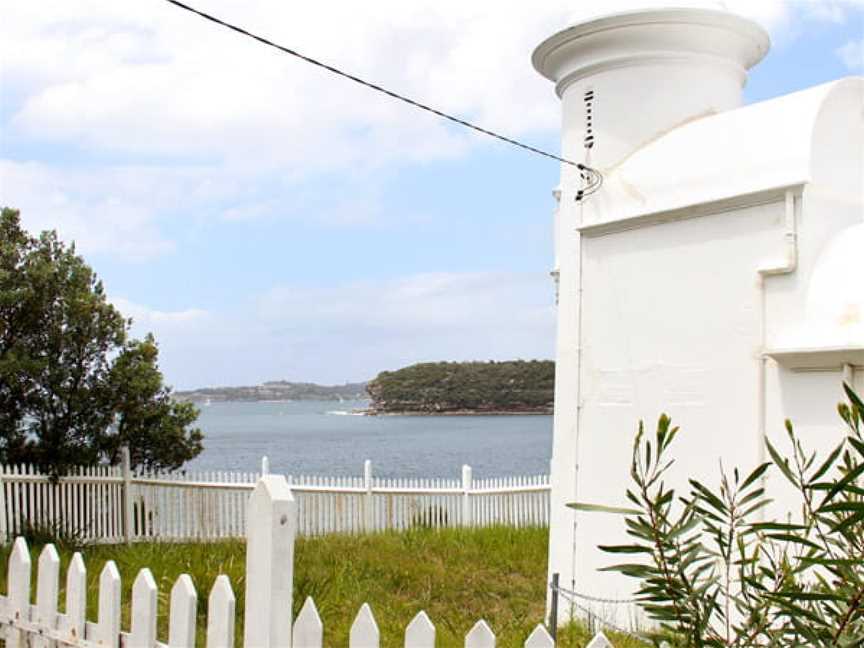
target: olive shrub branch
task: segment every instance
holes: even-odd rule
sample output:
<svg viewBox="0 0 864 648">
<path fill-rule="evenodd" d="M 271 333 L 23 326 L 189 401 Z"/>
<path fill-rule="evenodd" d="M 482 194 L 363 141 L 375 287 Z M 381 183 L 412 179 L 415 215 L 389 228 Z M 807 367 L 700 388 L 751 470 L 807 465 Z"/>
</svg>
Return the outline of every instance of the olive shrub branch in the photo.
<svg viewBox="0 0 864 648">
<path fill-rule="evenodd" d="M 673 645 L 700 647 L 801 646 L 864 646 L 864 402 L 847 386 L 848 403 L 838 407 L 848 433 L 820 464 L 815 453 L 807 455 L 790 422 L 785 425 L 792 452 L 788 458 L 766 439 L 770 459 L 742 478 L 736 468 L 730 475 L 721 464 L 719 486 L 716 490 L 695 479 L 689 480 L 689 493 L 680 497 L 667 483 L 671 466 L 670 447 L 679 431 L 665 414 L 660 417 L 653 439 L 646 439 L 641 422 L 633 447 L 630 475 L 633 486 L 625 495 L 634 508 L 622 509 L 574 503 L 576 509 L 623 513 L 630 543 L 599 547 L 609 553 L 634 555 L 634 561 L 604 568 L 637 579 L 639 605 L 658 627 L 644 634 L 655 642 L 668 641 Z M 794 487 L 801 499 L 800 520 L 766 521 L 757 518 L 770 501 L 766 496 L 762 478 L 771 470 L 776 470 Z"/>
</svg>

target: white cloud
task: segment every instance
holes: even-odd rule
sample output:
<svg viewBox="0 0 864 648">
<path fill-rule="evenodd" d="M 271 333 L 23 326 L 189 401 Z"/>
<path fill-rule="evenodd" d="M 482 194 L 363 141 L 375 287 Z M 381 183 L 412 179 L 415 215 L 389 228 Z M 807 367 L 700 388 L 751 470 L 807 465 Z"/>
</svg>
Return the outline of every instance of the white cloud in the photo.
<svg viewBox="0 0 864 648">
<path fill-rule="evenodd" d="M 38 12 L 17 2 L 4 7 L 3 49 L 18 53 L 5 62 L 12 97 L 19 99 L 11 126 L 29 137 L 74 142 L 93 150 L 147 155 L 200 156 L 257 166 L 292 165 L 305 171 L 382 163 L 395 157 L 408 160 L 460 154 L 469 140 L 466 134 L 449 130 L 439 120 L 387 99 L 181 12 L 167 4 L 127 5 L 117 12 L 116 3 L 91 1 L 83 8 L 50 2 Z M 236 4 L 221 0 L 201 3 L 206 9 L 440 106 L 519 132 L 555 126 L 557 108 L 546 83 L 531 72 L 527 54 L 535 40 L 537 19 L 525 10 L 492 14 L 459 5 L 422 7 L 398 2 L 381 2 L 376 13 L 357 4 L 250 2 L 239 12 Z"/>
<path fill-rule="evenodd" d="M 141 336 L 151 332 L 157 332 L 164 335 L 197 328 L 206 322 L 208 311 L 198 308 L 192 308 L 176 311 L 164 311 L 147 307 L 122 297 L 114 297 L 109 300 L 120 312 L 124 316 L 133 320 L 132 330 L 134 335 Z"/>
<path fill-rule="evenodd" d="M 481 139 L 448 128 L 438 120 L 241 37 L 163 3 L 118 3 L 108 0 L 69 3 L 62 0 L 34 4 L 3 0 L 2 38 L 7 94 L 16 105 L 11 126 L 31 138 L 72 141 L 93 150 L 131 154 L 207 157 L 225 162 L 314 170 L 459 155 Z M 528 58 L 533 47 L 554 30 L 591 15 L 657 4 L 648 0 L 593 1 L 574 6 L 569 0 L 552 0 L 539 9 L 530 3 L 380 0 L 372 4 L 348 2 L 288 3 L 258 0 L 238 4 L 227 0 L 198 0 L 201 8 L 419 99 L 520 136 L 558 127 L 558 107 L 550 86 L 532 70 Z M 794 10 L 781 0 L 727 0 L 726 6 L 764 22 L 769 28 L 785 23 Z M 843 5 L 826 0 L 794 9 L 817 20 L 837 16 Z M 724 3 L 705 0 L 694 4 L 717 7 Z M 692 6 L 693 0 L 666 0 Z"/>
<path fill-rule="evenodd" d="M 279 378 L 336 383 L 370 378 L 380 370 L 396 368 L 414 362 L 445 359 L 496 359 L 552 357 L 554 346 L 553 287 L 546 273 L 433 273 L 379 281 L 347 282 L 333 286 L 281 286 L 258 296 L 230 312 L 205 312 L 194 308 L 165 314 L 118 298 L 114 300 L 123 313 L 136 319 L 135 335 L 153 331 L 162 349 L 162 367 L 169 381 L 180 387 L 246 383 Z"/>
<path fill-rule="evenodd" d="M 139 173 L 134 169 L 101 169 L 95 174 L 86 168 L 62 169 L 39 163 L 20 163 L 0 160 L 0 202 L 21 210 L 23 226 L 33 232 L 56 228 L 62 240 L 75 243 L 79 251 L 85 254 L 113 254 L 132 260 L 141 260 L 173 250 L 175 244 L 163 237 L 154 221 L 154 213 L 158 208 L 159 202 L 146 178 L 146 172 Z"/>
<path fill-rule="evenodd" d="M 162 2 L 119 3 L 114 0 L 48 0 L 38 3 L 0 0 L 0 42 L 3 64 L 4 137 L 44 151 L 61 150 L 71 166 L 0 161 L 2 201 L 20 207 L 32 228 L 55 227 L 85 250 L 135 260 L 170 252 L 175 248 L 163 225 L 174 209 L 197 215 L 203 211 L 231 221 L 283 217 L 300 209 L 301 192 L 291 191 L 304 180 L 335 172 L 350 178 L 360 170 L 371 190 L 351 191 L 352 209 L 315 210 L 315 219 L 364 226 L 379 223 L 384 210 L 375 189 L 375 173 L 405 163 L 463 156 L 488 139 L 461 130 L 204 21 Z M 559 107 L 550 84 L 532 70 L 529 59 L 534 46 L 557 29 L 595 14 L 655 5 L 655 0 L 550 0 L 541 7 L 523 2 L 441 0 L 289 3 L 266 0 L 197 0 L 201 8 L 424 101 L 525 139 L 557 131 Z M 777 0 L 663 0 L 684 5 L 725 6 L 761 21 L 775 35 L 799 31 L 808 20 L 842 20 L 852 3 L 834 0 L 794 3 Z M 73 166 L 81 152 L 92 158 L 112 161 Z M 857 46 L 851 42 L 842 51 L 854 61 Z M 289 192 L 296 204 L 286 206 Z"/>
<path fill-rule="evenodd" d="M 836 53 L 850 71 L 856 72 L 864 70 L 864 38 L 860 38 L 862 39 L 850 41 L 836 51 Z"/>
<path fill-rule="evenodd" d="M 274 288 L 258 300 L 258 312 L 262 322 L 273 322 L 275 327 L 309 325 L 358 329 L 386 329 L 391 327 L 415 330 L 438 327 L 494 331 L 502 322 L 501 304 L 505 302 L 515 307 L 512 312 L 505 310 L 510 321 L 507 326 L 530 325 L 534 318 L 544 319 L 552 310 L 550 299 L 551 283 L 542 276 L 493 273 L 427 273 L 389 280 L 352 282 L 330 287 L 292 286 Z"/>
<path fill-rule="evenodd" d="M 850 10 L 859 10 L 864 7 L 864 0 L 816 0 L 818 1 L 802 2 L 798 3 L 803 11 L 812 18 L 818 20 L 835 23 L 843 23 L 848 19 Z"/>
<path fill-rule="evenodd" d="M 1 0 L 0 43 L 3 65 L 4 138 L 38 146 L 43 158 L 60 149 L 71 164 L 0 161 L 0 200 L 19 207 L 28 229 L 56 228 L 83 251 L 141 260 L 175 250 L 165 222 L 206 213 L 232 221 L 317 214 L 339 226 L 377 224 L 383 211 L 375 180 L 398 164 L 464 156 L 487 139 L 462 131 L 159 2 L 118 2 L 114 0 L 45 0 L 39 3 Z M 229 312 L 211 312 L 192 307 L 169 312 L 134 303 L 134 295 L 114 301 L 135 320 L 136 336 L 152 330 L 163 347 L 163 367 L 170 380 L 184 386 L 290 378 L 335 382 L 367 378 L 378 370 L 423 360 L 551 357 L 553 349 L 552 287 L 546 275 L 440 273 L 330 286 L 281 286 Z M 556 29 L 592 15 L 661 4 L 654 0 L 550 0 L 544 3 L 448 0 L 289 3 L 272 0 L 195 0 L 201 8 L 418 99 L 526 139 L 558 131 L 560 110 L 550 84 L 531 69 L 530 51 Z M 721 4 L 762 22 L 777 41 L 800 35 L 808 21 L 844 21 L 852 4 L 833 1 L 791 3 L 780 0 L 693 0 L 704 7 Z M 294 190 L 304 180 L 335 171 L 345 179 L 337 189 L 351 208 L 316 209 L 308 195 Z M 99 163 L 74 164 L 80 154 Z"/>
</svg>

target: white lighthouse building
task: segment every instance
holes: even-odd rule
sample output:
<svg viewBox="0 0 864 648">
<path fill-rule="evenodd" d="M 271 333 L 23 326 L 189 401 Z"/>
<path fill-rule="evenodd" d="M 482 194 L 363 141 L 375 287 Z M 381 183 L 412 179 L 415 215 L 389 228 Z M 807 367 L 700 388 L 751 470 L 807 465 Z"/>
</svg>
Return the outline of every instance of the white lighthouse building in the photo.
<svg viewBox="0 0 864 648">
<path fill-rule="evenodd" d="M 676 480 L 693 476 L 716 484 L 720 464 L 749 471 L 765 458 L 764 436 L 785 449 L 784 418 L 792 419 L 806 446 L 824 452 L 844 434 L 836 409 L 843 379 L 864 392 L 864 78 L 848 78 L 744 107 L 741 94 L 748 70 L 764 57 L 770 45 L 766 32 L 751 20 L 720 10 L 676 8 L 639 11 L 599 17 L 556 33 L 538 46 L 532 58 L 535 68 L 554 83 L 563 109 L 562 154 L 602 172 L 602 189 L 577 201 L 582 182 L 577 169 L 563 166 L 556 213 L 556 269 L 559 282 L 556 400 L 552 470 L 552 507 L 549 572 L 560 574 L 561 585 L 600 597 L 627 597 L 636 586 L 632 580 L 597 569 L 617 561 L 596 546 L 627 541 L 621 516 L 576 512 L 565 505 L 575 501 L 624 507 L 633 438 L 641 418 L 650 432 L 663 411 L 682 429 L 674 445 Z M 766 487 L 779 497 L 772 516 L 788 506 L 779 477 L 771 476 Z"/>
</svg>

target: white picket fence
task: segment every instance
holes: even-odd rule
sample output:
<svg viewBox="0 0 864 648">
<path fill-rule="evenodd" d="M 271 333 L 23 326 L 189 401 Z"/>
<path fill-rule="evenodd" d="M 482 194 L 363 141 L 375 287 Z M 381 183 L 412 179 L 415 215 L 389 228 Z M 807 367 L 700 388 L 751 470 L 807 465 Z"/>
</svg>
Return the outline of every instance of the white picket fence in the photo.
<svg viewBox="0 0 864 648">
<path fill-rule="evenodd" d="M 266 457 L 260 473 L 219 472 L 157 474 L 130 471 L 127 459 L 122 466 L 79 468 L 56 481 L 28 466 L 0 466 L 0 542 L 10 539 L 34 527 L 47 528 L 90 541 L 111 543 L 152 539 L 173 540 L 207 540 L 243 537 L 246 528 L 248 495 L 261 475 L 268 473 Z M 431 528 L 502 525 L 521 526 L 548 526 L 550 481 L 546 475 L 473 480 L 471 467 L 463 466 L 461 479 L 394 479 L 374 477 L 370 460 L 365 462 L 363 477 L 287 476 L 297 500 L 299 533 L 306 536 L 330 533 L 357 533 L 422 526 Z"/>
<path fill-rule="evenodd" d="M 7 648 L 53 648 L 60 646 L 99 648 L 195 648 L 198 597 L 190 576 L 181 574 L 170 591 L 168 644 L 156 638 L 158 589 L 150 569 L 141 569 L 133 584 L 129 631 L 121 629 L 121 576 L 114 562 L 108 560 L 100 575 L 96 621 L 87 621 L 86 567 L 81 555 L 76 553 L 67 568 L 64 612 L 58 612 L 60 561 L 54 545 L 46 545 L 38 560 L 35 604 L 31 604 L 31 559 L 25 540 L 16 538 L 8 563 L 6 596 L 0 596 L 0 635 L 5 639 Z M 294 543 L 298 528 L 298 506 L 285 477 L 269 475 L 260 479 L 249 497 L 245 585 L 244 648 L 322 648 L 324 627 L 312 598 L 306 600 L 295 622 L 292 618 Z M 235 596 L 228 578 L 219 575 L 208 596 L 206 648 L 233 648 L 235 641 Z M 381 635 L 369 604 L 363 604 L 350 630 L 349 648 L 379 648 Z M 423 610 L 406 627 L 403 644 L 407 648 L 435 648 L 436 628 Z M 493 631 L 484 620 L 478 621 L 465 637 L 464 648 L 494 648 L 496 639 Z M 524 643 L 525 648 L 554 648 L 555 642 L 542 624 L 537 626 Z M 591 642 L 588 648 L 611 648 L 610 642 L 600 633 Z"/>
</svg>

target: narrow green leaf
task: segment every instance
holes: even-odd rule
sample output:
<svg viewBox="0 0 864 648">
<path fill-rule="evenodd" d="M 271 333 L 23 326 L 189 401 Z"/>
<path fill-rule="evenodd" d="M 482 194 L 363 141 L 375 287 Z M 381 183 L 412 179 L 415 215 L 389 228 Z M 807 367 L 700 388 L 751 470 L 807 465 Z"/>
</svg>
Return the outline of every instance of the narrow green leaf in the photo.
<svg viewBox="0 0 864 648">
<path fill-rule="evenodd" d="M 591 512 L 609 513 L 627 515 L 639 515 L 643 512 L 636 509 L 632 509 L 621 507 L 616 507 L 593 504 L 585 503 L 576 502 L 566 504 L 566 506 L 580 511 Z"/>
<path fill-rule="evenodd" d="M 790 534 L 778 533 L 767 534 L 770 538 L 799 544 L 813 548 L 817 550 L 821 549 L 818 545 L 808 539 Z"/>
<path fill-rule="evenodd" d="M 625 553 L 629 554 L 642 553 L 646 553 L 651 554 L 653 551 L 652 547 L 639 545 L 598 545 L 598 548 L 603 551 L 609 553 Z"/>
<path fill-rule="evenodd" d="M 816 510 L 817 513 L 851 512 L 864 511 L 864 501 L 852 502 L 843 502 L 831 503 L 823 506 Z"/>
<path fill-rule="evenodd" d="M 849 528 L 859 523 L 864 522 L 864 510 L 863 510 L 848 517 L 831 527 L 831 532 L 841 534 L 845 533 Z"/>
<path fill-rule="evenodd" d="M 849 472 L 841 479 L 836 482 L 826 495 L 822 502 L 823 505 L 829 501 L 847 486 L 853 482 L 864 473 L 864 464 L 863 462 Z"/>
<path fill-rule="evenodd" d="M 810 478 L 808 482 L 810 484 L 815 482 L 824 475 L 827 471 L 834 463 L 844 447 L 844 443 L 842 441 L 829 455 L 825 461 Z"/>
<path fill-rule="evenodd" d="M 856 392 L 852 389 L 850 385 L 844 383 L 844 390 L 848 398 L 854 407 L 856 407 L 863 417 L 864 415 L 864 403 L 858 396 Z"/>
<path fill-rule="evenodd" d="M 860 454 L 864 457 L 864 442 L 851 436 L 847 438 L 848 442 L 853 445 Z"/>
<path fill-rule="evenodd" d="M 761 477 L 770 466 L 771 464 L 770 462 L 766 462 L 759 466 L 746 477 L 740 488 L 741 491 L 745 490 L 747 487 Z"/>
</svg>

